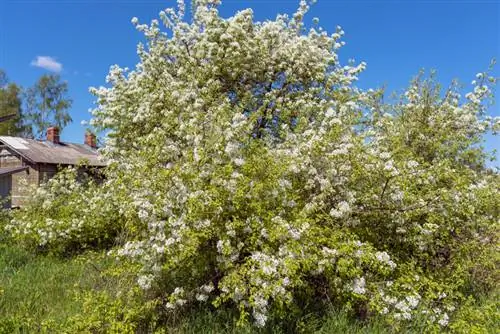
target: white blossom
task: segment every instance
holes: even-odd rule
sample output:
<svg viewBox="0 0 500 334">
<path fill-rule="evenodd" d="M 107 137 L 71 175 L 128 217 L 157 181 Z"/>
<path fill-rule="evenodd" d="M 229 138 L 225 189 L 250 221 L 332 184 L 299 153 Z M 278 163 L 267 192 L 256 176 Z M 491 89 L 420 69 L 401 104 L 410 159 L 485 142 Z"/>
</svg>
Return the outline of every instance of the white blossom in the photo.
<svg viewBox="0 0 500 334">
<path fill-rule="evenodd" d="M 366 292 L 365 283 L 365 278 L 363 277 L 359 278 L 354 279 L 352 290 L 354 293 L 359 294 L 363 294 Z"/>
</svg>

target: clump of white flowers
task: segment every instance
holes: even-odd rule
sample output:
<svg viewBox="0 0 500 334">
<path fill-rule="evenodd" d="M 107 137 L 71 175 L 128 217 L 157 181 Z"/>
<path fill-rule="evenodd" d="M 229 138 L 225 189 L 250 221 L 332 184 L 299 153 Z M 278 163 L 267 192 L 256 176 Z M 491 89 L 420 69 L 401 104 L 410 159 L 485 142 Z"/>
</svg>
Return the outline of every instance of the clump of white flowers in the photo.
<svg viewBox="0 0 500 334">
<path fill-rule="evenodd" d="M 310 4 L 302 0 L 295 15 L 278 15 L 274 21 L 254 22 L 252 9 L 242 10 L 226 20 L 217 13 L 220 1 L 194 0 L 191 21 L 184 20 L 185 3 L 159 13 L 165 32 L 156 19 L 147 26 L 134 17 L 131 22 L 145 35 L 147 43 L 138 45 L 139 64 L 131 71 L 113 65 L 107 78 L 110 86 L 90 89 L 98 100 L 91 125 L 107 132 L 106 144 L 100 151 L 109 164 L 104 185 L 83 196 L 67 197 L 63 205 L 75 209 L 66 214 L 62 205 L 54 205 L 61 188 L 55 180 L 41 189 L 47 195 L 35 197 L 41 205 L 19 212 L 10 227 L 16 234 L 35 235 L 41 245 L 71 238 L 73 245 L 123 230 L 109 254 L 138 265 L 137 283 L 147 296 L 154 296 L 164 312 L 180 312 L 192 305 L 203 303 L 239 309 L 242 321 L 251 318 L 257 326 L 264 327 L 272 313 L 280 317 L 293 307 L 297 297 L 314 299 L 306 304 L 349 305 L 381 314 L 391 322 L 402 322 L 442 304 L 454 305 L 467 290 L 464 282 L 483 283 L 470 276 L 488 266 L 498 224 L 499 176 L 484 169 L 486 155 L 477 145 L 495 121 L 484 116 L 492 90 L 487 72 L 478 77 L 473 90 L 463 101 L 455 84 L 443 95 L 432 78 L 417 77 L 396 104 L 383 104 L 379 90 L 362 91 L 354 85 L 366 64 L 340 63 L 337 52 L 343 44 L 341 27 L 330 35 L 316 26 L 307 30 L 304 21 Z M 453 315 L 436 314 L 434 323 L 445 327 Z M 450 296 L 439 300 L 435 291 L 447 290 Z M 83 189 L 78 188 L 66 190 L 71 194 Z"/>
<path fill-rule="evenodd" d="M 12 213 L 12 220 L 5 228 L 15 237 L 21 239 L 31 245 L 35 245 L 45 248 L 53 248 L 59 251 L 75 251 L 68 248 L 74 247 L 78 249 L 97 247 L 106 247 L 114 243 L 122 225 L 117 223 L 122 217 L 114 200 L 114 195 L 110 191 L 108 183 L 104 182 L 99 185 L 95 182 L 101 178 L 100 171 L 95 171 L 95 177 L 89 176 L 78 167 L 68 167 L 63 169 L 55 176 L 39 187 L 32 187 L 28 201 L 24 203 L 23 208 Z"/>
</svg>

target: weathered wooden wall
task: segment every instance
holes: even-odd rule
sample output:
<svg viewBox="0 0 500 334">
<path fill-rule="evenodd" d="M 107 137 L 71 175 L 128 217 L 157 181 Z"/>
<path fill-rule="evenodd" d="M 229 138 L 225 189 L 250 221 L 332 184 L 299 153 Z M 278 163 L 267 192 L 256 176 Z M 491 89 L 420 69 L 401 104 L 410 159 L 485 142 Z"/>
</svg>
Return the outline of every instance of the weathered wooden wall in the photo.
<svg viewBox="0 0 500 334">
<path fill-rule="evenodd" d="M 40 182 L 39 172 L 37 166 L 29 163 L 14 155 L 9 155 L 7 150 L 3 149 L 0 155 L 0 167 L 14 167 L 27 166 L 29 167 L 27 171 L 22 172 L 11 175 L 11 188 L 10 192 L 11 196 L 11 203 L 12 207 L 17 207 L 22 205 L 27 198 L 27 186 L 35 185 L 38 186 Z"/>
</svg>

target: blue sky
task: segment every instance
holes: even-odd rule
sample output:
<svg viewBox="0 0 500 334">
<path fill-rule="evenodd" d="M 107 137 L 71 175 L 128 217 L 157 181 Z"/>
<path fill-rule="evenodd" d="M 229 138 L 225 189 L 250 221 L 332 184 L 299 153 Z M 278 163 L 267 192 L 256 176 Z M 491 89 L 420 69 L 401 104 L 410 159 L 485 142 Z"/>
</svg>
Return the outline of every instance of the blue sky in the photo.
<svg viewBox="0 0 500 334">
<path fill-rule="evenodd" d="M 312 8 L 307 18 L 319 17 L 321 27 L 332 33 L 338 24 L 345 30 L 346 46 L 340 50 L 340 57 L 345 61 L 350 58 L 367 62 L 369 68 L 361 75 L 359 86 L 366 88 L 385 85 L 389 91 L 401 91 L 420 68 L 437 70 L 439 80 L 445 84 L 457 77 L 468 88 L 476 73 L 487 68 L 492 58 L 500 59 L 500 0 L 401 0 L 397 1 L 379 0 L 319 0 Z M 94 98 L 88 92 L 88 87 L 104 85 L 110 65 L 115 64 L 132 68 L 137 63 L 136 46 L 142 35 L 133 28 L 130 19 L 135 16 L 143 23 L 157 17 L 159 11 L 174 4 L 176 0 L 0 0 L 0 67 L 6 71 L 11 81 L 27 87 L 33 84 L 39 76 L 47 72 L 60 70 L 61 77 L 69 83 L 70 95 L 74 101 L 71 112 L 74 122 L 63 131 L 62 139 L 67 141 L 82 142 L 85 128 L 79 123 L 90 118 L 88 111 L 93 105 Z M 298 0 L 224 0 L 220 10 L 223 16 L 229 17 L 237 10 L 249 7 L 253 8 L 257 20 L 265 20 L 283 12 L 292 13 L 297 6 Z M 487 149 L 500 148 L 498 141 L 488 136 Z M 495 115 L 500 115 L 500 99 L 497 95 L 497 102 L 490 112 Z M 493 72 L 500 77 L 500 63 Z M 38 67 L 32 64 L 43 65 L 51 70 Z"/>
</svg>

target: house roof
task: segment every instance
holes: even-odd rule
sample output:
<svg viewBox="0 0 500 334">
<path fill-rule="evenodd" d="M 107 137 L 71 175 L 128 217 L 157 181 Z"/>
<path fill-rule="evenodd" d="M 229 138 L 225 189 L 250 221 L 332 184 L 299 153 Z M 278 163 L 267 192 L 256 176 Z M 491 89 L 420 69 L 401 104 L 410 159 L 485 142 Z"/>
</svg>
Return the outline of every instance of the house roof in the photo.
<svg viewBox="0 0 500 334">
<path fill-rule="evenodd" d="M 97 151 L 89 146 L 84 144 L 68 143 L 63 143 L 55 144 L 49 141 L 41 141 L 17 137 L 4 136 L 0 136 L 0 142 L 26 159 L 33 163 L 42 163 L 62 165 L 76 165 L 86 159 L 89 166 L 107 166 L 104 162 L 100 160 Z"/>
<path fill-rule="evenodd" d="M 0 177 L 13 174 L 24 171 L 28 170 L 28 166 L 22 166 L 18 167 L 12 167 L 0 168 Z"/>
</svg>

